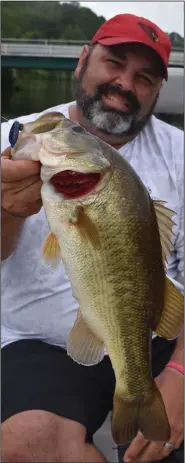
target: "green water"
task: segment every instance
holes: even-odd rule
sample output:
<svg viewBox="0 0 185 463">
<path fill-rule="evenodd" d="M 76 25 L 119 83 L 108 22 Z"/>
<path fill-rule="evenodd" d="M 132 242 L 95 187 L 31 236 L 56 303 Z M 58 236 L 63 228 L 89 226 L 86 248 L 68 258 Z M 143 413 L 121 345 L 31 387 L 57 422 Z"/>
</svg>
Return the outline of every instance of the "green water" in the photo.
<svg viewBox="0 0 185 463">
<path fill-rule="evenodd" d="M 2 81 L 1 114 L 7 119 L 42 111 L 50 107 L 70 101 L 75 99 L 75 81 L 73 73 L 69 71 L 51 70 L 52 71 L 38 70 L 28 70 L 22 69 L 18 70 L 12 69 L 2 69 Z"/>
</svg>

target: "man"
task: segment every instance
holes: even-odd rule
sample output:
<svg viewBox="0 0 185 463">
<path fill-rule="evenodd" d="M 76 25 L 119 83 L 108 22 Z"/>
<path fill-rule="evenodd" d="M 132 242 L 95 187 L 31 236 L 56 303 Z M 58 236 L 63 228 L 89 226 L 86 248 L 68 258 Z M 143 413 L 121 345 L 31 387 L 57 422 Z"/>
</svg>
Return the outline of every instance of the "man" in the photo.
<svg viewBox="0 0 185 463">
<path fill-rule="evenodd" d="M 40 248 L 48 231 L 48 226 L 41 202 L 40 191 L 40 163 L 28 161 L 10 161 L 9 156 L 9 145 L 8 134 L 13 121 L 8 121 L 2 127 L 2 301 L 2 460 L 10 462 L 83 462 L 104 462 L 106 458 L 93 446 L 92 436 L 102 424 L 111 408 L 115 382 L 113 370 L 107 355 L 99 365 L 87 368 L 72 361 L 66 354 L 66 341 L 77 315 L 78 305 L 72 296 L 70 284 L 62 267 L 52 272 L 40 264 Z M 152 114 L 164 79 L 167 79 L 167 69 L 171 43 L 165 33 L 148 20 L 131 15 L 118 15 L 105 23 L 96 33 L 90 45 L 83 48 L 75 73 L 77 84 L 77 96 L 75 102 L 51 108 L 62 112 L 65 116 L 77 121 L 88 130 L 118 149 L 123 156 L 131 163 L 153 196 L 168 202 L 168 207 L 176 211 L 172 253 L 168 263 L 168 274 L 182 291 L 183 263 L 183 132 L 156 119 Z M 168 463 L 183 462 L 183 376 L 182 371 L 183 359 L 183 333 L 177 339 L 170 342 L 156 336 L 153 341 L 153 372 L 165 403 L 171 430 L 170 442 L 147 442 L 140 433 L 127 447 L 123 461 L 144 462 L 166 459 Z M 38 114 L 18 118 L 21 123 L 34 120 Z M 165 367 L 170 359 L 175 363 L 173 368 Z"/>
</svg>

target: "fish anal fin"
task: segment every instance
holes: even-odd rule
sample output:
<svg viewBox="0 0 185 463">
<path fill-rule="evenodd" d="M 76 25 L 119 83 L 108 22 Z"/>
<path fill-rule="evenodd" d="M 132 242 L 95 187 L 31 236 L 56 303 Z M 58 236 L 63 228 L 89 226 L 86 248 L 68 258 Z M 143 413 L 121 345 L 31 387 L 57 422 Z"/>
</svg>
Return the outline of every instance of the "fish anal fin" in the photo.
<svg viewBox="0 0 185 463">
<path fill-rule="evenodd" d="M 98 250 L 101 248 L 99 232 L 96 226 L 91 219 L 87 214 L 84 209 L 80 207 L 77 212 L 77 218 L 74 223 L 74 224 L 77 228 L 80 234 L 80 235 L 86 242 L 91 244 L 93 248 L 98 249 Z"/>
<path fill-rule="evenodd" d="M 155 329 L 156 334 L 165 338 L 171 340 L 177 337 L 183 329 L 184 325 L 184 296 L 176 289 L 174 285 L 168 277 L 166 277 L 165 282 L 165 290 L 164 305 L 161 317 L 159 323 Z"/>
<path fill-rule="evenodd" d="M 134 398 L 130 400 L 115 394 L 112 418 L 112 432 L 113 438 L 117 445 L 127 444 L 132 441 L 139 431 L 143 434 L 144 438 L 153 441 L 168 441 L 170 437 L 170 428 L 162 396 L 154 383 L 153 390 L 149 398 Z"/>
<path fill-rule="evenodd" d="M 171 239 L 174 234 L 172 229 L 175 224 L 175 223 L 172 219 L 172 217 L 177 214 L 176 213 L 170 209 L 166 207 L 165 206 L 166 202 L 158 200 L 152 200 L 157 220 L 159 231 L 161 242 L 163 260 L 166 261 L 168 256 L 171 255 L 171 246 L 172 244 Z"/>
<path fill-rule="evenodd" d="M 80 310 L 79 310 L 77 318 L 73 327 L 69 335 L 67 346 L 67 352 L 70 357 L 75 361 L 80 364 L 89 366 L 98 364 L 103 360 L 104 356 L 104 345 L 102 341 L 97 338 L 91 330 L 86 322 L 83 317 Z"/>
<path fill-rule="evenodd" d="M 60 263 L 62 262 L 62 259 L 60 247 L 56 236 L 54 233 L 49 233 L 44 242 L 42 248 L 42 257 L 44 265 L 54 268 Z"/>
</svg>

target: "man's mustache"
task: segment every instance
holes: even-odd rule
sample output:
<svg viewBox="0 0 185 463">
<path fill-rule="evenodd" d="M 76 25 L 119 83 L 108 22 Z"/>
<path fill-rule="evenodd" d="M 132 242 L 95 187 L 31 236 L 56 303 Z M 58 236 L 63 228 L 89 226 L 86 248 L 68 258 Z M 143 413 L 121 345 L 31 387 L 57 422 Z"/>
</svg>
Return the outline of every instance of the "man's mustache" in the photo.
<svg viewBox="0 0 185 463">
<path fill-rule="evenodd" d="M 96 95 L 94 99 L 97 100 L 99 100 L 102 95 L 105 94 L 111 93 L 113 95 L 114 93 L 121 96 L 127 100 L 130 105 L 130 108 L 131 112 L 138 112 L 140 109 L 140 105 L 134 93 L 130 90 L 125 90 L 120 87 L 120 86 L 113 84 L 102 84 L 98 86 L 98 89 Z"/>
</svg>

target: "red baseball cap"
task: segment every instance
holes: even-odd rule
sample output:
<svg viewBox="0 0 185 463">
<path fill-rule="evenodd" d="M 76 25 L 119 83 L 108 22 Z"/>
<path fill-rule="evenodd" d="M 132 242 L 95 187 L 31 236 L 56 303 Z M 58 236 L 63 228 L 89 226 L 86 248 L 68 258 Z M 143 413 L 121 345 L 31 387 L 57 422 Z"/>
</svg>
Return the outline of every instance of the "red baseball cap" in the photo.
<svg viewBox="0 0 185 463">
<path fill-rule="evenodd" d="M 99 43 L 105 46 L 109 46 L 124 43 L 141 43 L 153 49 L 161 59 L 164 66 L 164 76 L 167 81 L 168 77 L 168 63 L 171 50 L 171 43 L 169 38 L 167 34 L 163 31 L 156 25 L 147 19 L 130 14 L 120 14 L 110 19 L 103 24 L 98 30 L 95 34 L 90 43 L 90 45 L 97 43 Z"/>
</svg>

